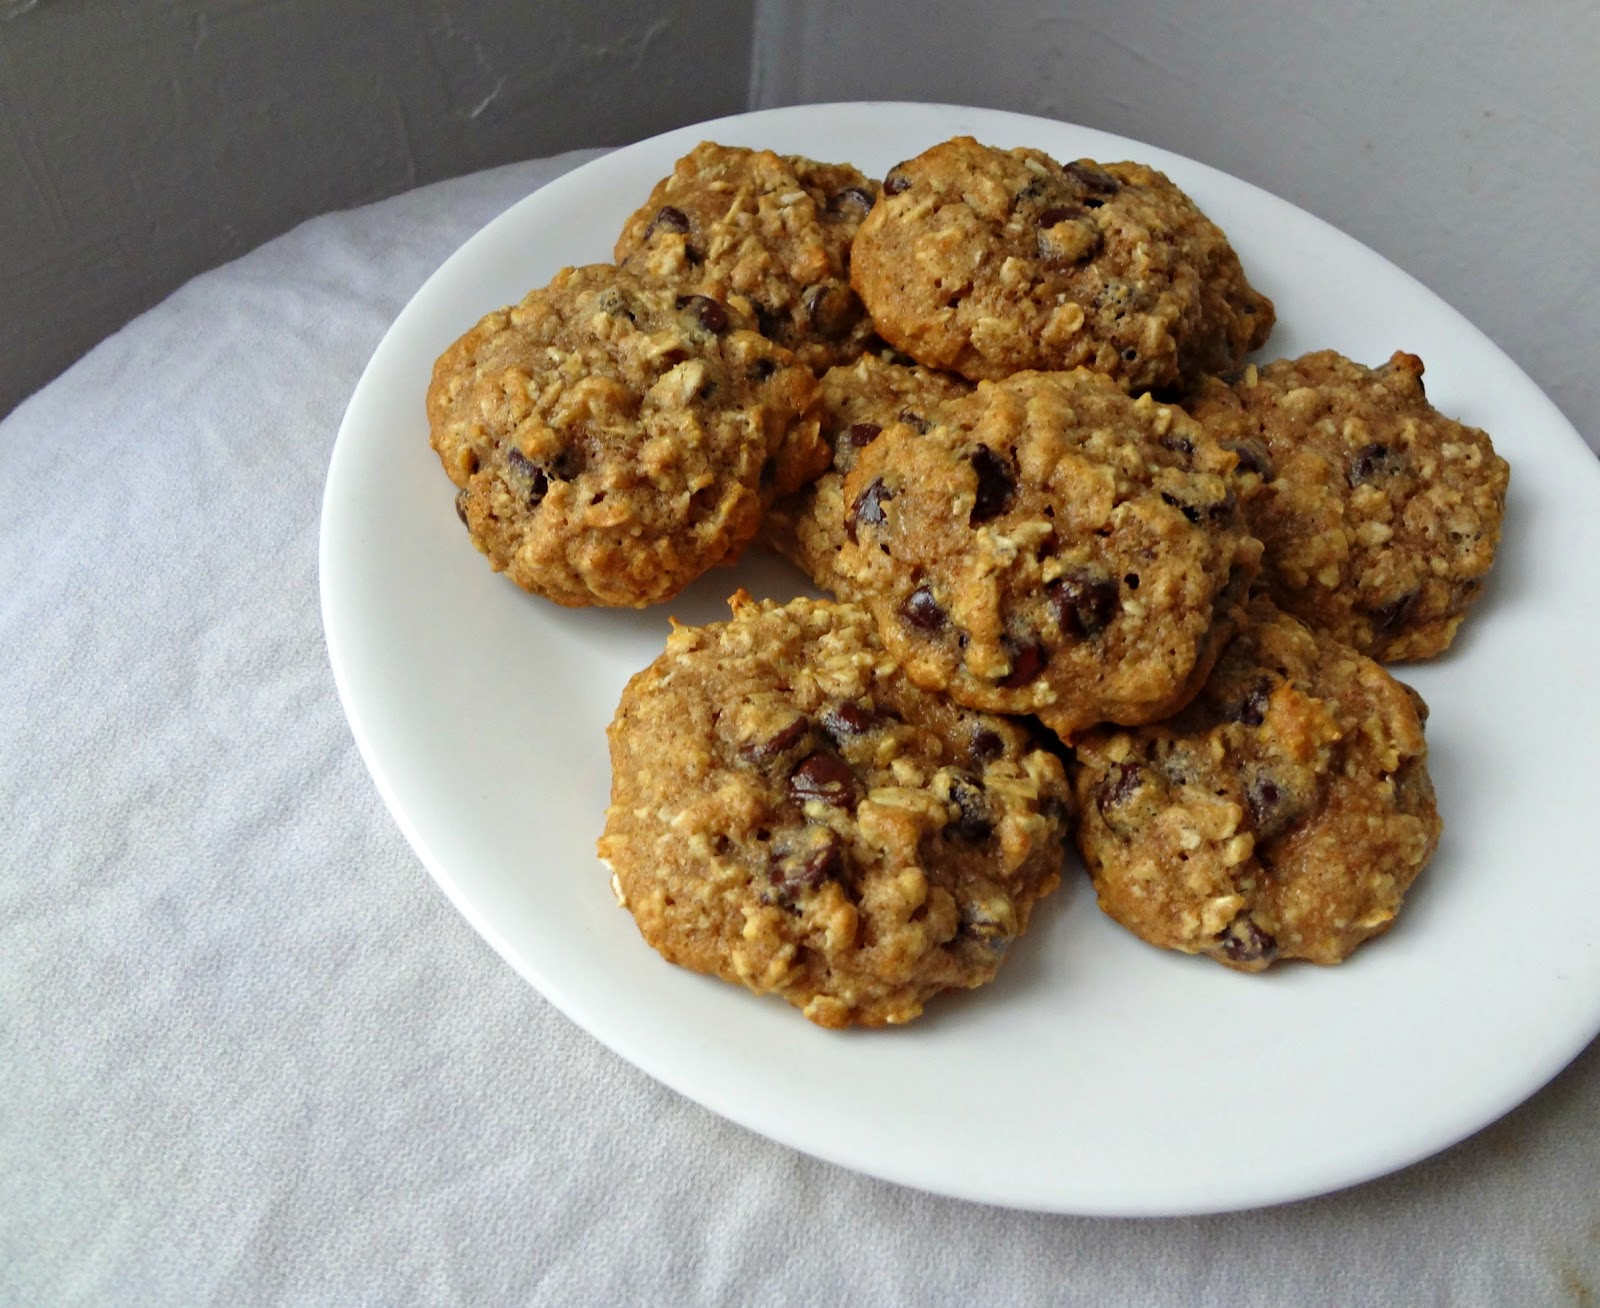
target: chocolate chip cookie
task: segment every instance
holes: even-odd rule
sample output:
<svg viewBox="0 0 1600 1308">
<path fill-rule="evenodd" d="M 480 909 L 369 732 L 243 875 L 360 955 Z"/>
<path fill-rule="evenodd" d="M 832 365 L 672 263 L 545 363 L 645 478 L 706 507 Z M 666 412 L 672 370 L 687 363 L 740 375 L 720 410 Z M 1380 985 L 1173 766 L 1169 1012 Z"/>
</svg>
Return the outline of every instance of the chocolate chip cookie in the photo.
<svg viewBox="0 0 1600 1308">
<path fill-rule="evenodd" d="M 713 565 L 737 556 L 774 496 L 801 487 L 825 467 L 829 453 L 818 434 L 815 379 L 791 354 L 762 336 L 737 308 L 705 295 L 686 293 L 606 264 L 564 270 L 517 305 L 488 315 L 437 360 L 427 398 L 432 445 L 458 488 L 457 509 L 478 548 L 522 587 L 565 605 L 644 606 L 668 598 Z"/>
<path fill-rule="evenodd" d="M 872 334 L 872 326 L 850 284 L 850 248 L 856 231 L 877 198 L 879 186 L 849 165 L 821 163 L 801 157 L 704 142 L 678 162 L 672 174 L 657 184 L 644 206 L 629 218 L 613 252 L 618 263 L 725 301 L 746 300 L 762 332 L 819 371 L 860 355 Z"/>
<path fill-rule="evenodd" d="M 1129 398 L 1105 375 L 1078 369 L 1070 373 L 1022 373 L 943 404 L 926 432 L 895 422 L 860 453 L 842 488 L 847 522 L 837 570 L 879 621 L 885 644 L 917 684 L 986 711 L 1036 715 L 1064 740 L 1098 722 L 1139 723 L 1166 717 L 1193 696 L 1233 627 L 1257 566 L 1260 546 L 1244 529 L 1231 478 L 1236 459 L 1180 410 L 1145 397 Z"/>
<path fill-rule="evenodd" d="M 871 617 L 855 605 L 799 599 L 783 605 L 753 602 L 742 592 L 733 597 L 731 620 L 701 628 L 675 627 L 661 657 L 630 681 L 609 731 L 614 783 L 599 854 L 613 869 L 613 888 L 648 942 L 671 962 L 785 999 L 821 1026 L 880 1025 L 911 1021 L 935 993 L 988 982 L 1027 925 L 1035 902 L 1059 883 L 1070 797 L 1061 763 L 1012 721 L 962 709 L 912 686 L 880 644 Z"/>
<path fill-rule="evenodd" d="M 1392 925 L 1404 895 L 1433 852 L 1441 829 L 1426 765 L 1422 700 L 1370 659 L 1326 634 L 1313 632 L 1260 597 L 1251 602 L 1248 625 L 1231 641 L 1197 699 L 1169 722 L 1128 730 L 1096 730 L 1077 740 L 1073 773 L 1081 811 L 1077 838 L 1104 911 L 1150 944 L 1207 956 L 1238 971 L 1261 971 L 1280 958 L 1334 964 Z"/>
<path fill-rule="evenodd" d="M 1247 369 L 1232 387 L 1213 379 L 1190 405 L 1190 412 L 1240 454 L 1247 519 L 1265 546 L 1262 580 L 1280 607 L 1381 661 L 1426 658 L 1446 649 L 1490 570 L 1500 536 L 1509 471 L 1485 433 L 1442 416 L 1424 396 L 1422 360 L 1402 352 L 1373 370 L 1329 350 Z"/>
<path fill-rule="evenodd" d="M 851 365 L 832 368 L 820 378 L 821 435 L 832 451 L 832 464 L 813 485 L 775 502 L 761 526 L 760 541 L 796 564 L 813 583 L 843 598 L 850 598 L 849 585 L 834 566 L 846 538 L 843 484 L 858 455 L 888 425 L 899 421 L 918 431 L 924 430 L 942 402 L 969 393 L 972 385 L 960 377 L 921 368 L 887 352 L 864 355 Z"/>
<path fill-rule="evenodd" d="M 1138 163 L 1058 162 L 1036 149 L 1002 150 L 959 136 L 897 166 L 886 176 L 882 196 L 857 233 L 852 253 L 852 280 L 883 339 L 926 366 L 952 370 L 974 379 L 996 379 L 1021 370 L 1088 366 L 1112 376 L 1130 392 L 1182 388 L 1207 373 L 1229 369 L 1266 340 L 1275 318 L 1271 301 L 1251 288 L 1225 235 L 1165 175 Z"/>
</svg>

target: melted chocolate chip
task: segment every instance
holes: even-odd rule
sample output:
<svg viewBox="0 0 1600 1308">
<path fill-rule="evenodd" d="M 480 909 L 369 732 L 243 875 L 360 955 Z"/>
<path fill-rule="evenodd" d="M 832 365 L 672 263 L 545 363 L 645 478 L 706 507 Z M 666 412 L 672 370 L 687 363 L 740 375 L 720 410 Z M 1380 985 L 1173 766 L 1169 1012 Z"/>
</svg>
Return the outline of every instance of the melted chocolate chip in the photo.
<svg viewBox="0 0 1600 1308">
<path fill-rule="evenodd" d="M 927 586 L 920 586 L 912 592 L 900 606 L 900 614 L 908 624 L 925 633 L 936 633 L 946 625 L 947 614 Z"/>
<path fill-rule="evenodd" d="M 847 859 L 839 838 L 831 831 L 823 831 L 817 835 L 811 835 L 818 829 L 813 828 L 791 843 L 793 847 L 774 850 L 768 869 L 768 877 L 779 902 L 790 905 L 804 892 L 817 890 L 829 881 L 843 881 L 848 871 Z"/>
<path fill-rule="evenodd" d="M 824 732 L 836 745 L 865 734 L 883 723 L 883 715 L 858 703 L 845 702 L 823 714 L 822 724 Z"/>
<path fill-rule="evenodd" d="M 976 475 L 976 489 L 974 502 L 968 524 L 975 526 L 993 519 L 1008 510 L 1015 493 L 1016 484 L 1013 470 L 1009 461 L 984 445 L 979 445 L 968 458 Z"/>
<path fill-rule="evenodd" d="M 930 429 L 932 424 L 926 419 L 909 408 L 904 408 L 897 415 L 897 420 L 911 427 L 919 434 L 925 435 Z"/>
<path fill-rule="evenodd" d="M 999 733 L 984 727 L 979 727 L 973 731 L 969 746 L 969 754 L 974 763 L 980 766 L 999 758 L 1004 748 L 1004 743 Z"/>
<path fill-rule="evenodd" d="M 1039 215 L 1038 222 L 1040 227 L 1049 228 L 1066 221 L 1080 217 L 1084 212 L 1081 207 L 1074 205 L 1067 206 L 1056 206 L 1046 209 Z"/>
<path fill-rule="evenodd" d="M 1006 926 L 978 905 L 967 903 L 961 906 L 961 919 L 957 934 L 994 950 L 1002 950 L 1011 943 L 1012 935 Z"/>
<path fill-rule="evenodd" d="M 1383 444 L 1373 443 L 1362 447 L 1352 456 L 1347 472 L 1347 480 L 1352 487 L 1380 480 L 1404 471 L 1408 465 L 1404 454 Z"/>
<path fill-rule="evenodd" d="M 1110 579 L 1095 577 L 1086 573 L 1070 573 L 1049 584 L 1047 595 L 1063 634 L 1070 634 L 1085 638 L 1097 635 L 1108 627 L 1120 611 L 1120 598 L 1117 584 Z"/>
<path fill-rule="evenodd" d="M 908 188 L 911 184 L 911 178 L 903 171 L 903 163 L 890 170 L 886 176 L 883 185 L 883 194 L 891 196 L 899 194 Z"/>
<path fill-rule="evenodd" d="M 998 684 L 1003 688 L 1012 689 L 1022 687 L 1037 678 L 1044 669 L 1048 660 L 1048 652 L 1039 643 L 1017 644 L 1008 640 L 1006 643 L 1012 652 L 1012 669 Z"/>
<path fill-rule="evenodd" d="M 1250 726 L 1261 726 L 1275 685 L 1271 678 L 1259 678 L 1250 685 L 1239 699 L 1223 707 L 1223 716 L 1228 720 Z"/>
<path fill-rule="evenodd" d="M 771 339 L 777 339 L 786 324 L 785 316 L 774 311 L 763 305 L 756 304 L 754 308 L 756 316 L 758 333 Z"/>
<path fill-rule="evenodd" d="M 1223 447 L 1237 455 L 1236 471 L 1240 474 L 1256 474 L 1264 482 L 1273 480 L 1275 472 L 1271 456 L 1263 442 L 1253 439 L 1222 442 Z"/>
<path fill-rule="evenodd" d="M 1090 160 L 1078 160 L 1063 165 L 1063 171 L 1082 186 L 1088 193 L 1107 196 L 1116 194 L 1121 188 L 1121 183 L 1107 171 Z"/>
<path fill-rule="evenodd" d="M 648 242 L 658 231 L 667 231 L 682 234 L 690 231 L 690 222 L 684 211 L 669 205 L 661 208 L 652 219 L 644 234 L 644 241 Z"/>
<path fill-rule="evenodd" d="M 1167 492 L 1161 492 L 1162 501 L 1173 507 L 1178 508 L 1185 518 L 1192 523 L 1197 524 L 1201 521 L 1201 511 L 1174 496 Z"/>
<path fill-rule="evenodd" d="M 1101 781 L 1095 792 L 1095 802 L 1102 815 L 1106 815 L 1108 809 L 1119 807 L 1143 784 L 1143 769 L 1137 762 L 1125 761 L 1114 766 Z"/>
<path fill-rule="evenodd" d="M 856 448 L 863 448 L 871 443 L 880 434 L 882 429 L 878 424 L 867 422 L 852 423 L 847 430 L 846 435 L 849 444 Z"/>
<path fill-rule="evenodd" d="M 678 296 L 676 303 L 677 309 L 689 311 L 703 328 L 713 333 L 720 333 L 728 327 L 729 320 L 726 308 L 716 300 L 704 295 L 693 294 Z"/>
<path fill-rule="evenodd" d="M 464 525 L 470 525 L 466 509 L 467 491 L 463 488 L 455 497 L 454 501 L 456 514 Z"/>
<path fill-rule="evenodd" d="M 1386 632 L 1404 624 L 1419 597 L 1419 592 L 1410 592 L 1389 603 L 1366 610 L 1376 630 L 1380 632 Z"/>
<path fill-rule="evenodd" d="M 766 740 L 749 743 L 741 747 L 740 754 L 749 761 L 760 764 L 771 762 L 801 742 L 809 732 L 811 724 L 804 715 L 797 718 Z"/>
<path fill-rule="evenodd" d="M 524 455 L 520 449 L 512 448 L 507 454 L 507 463 L 510 469 L 526 487 L 526 502 L 529 507 L 535 507 L 539 505 L 548 492 L 549 478 L 545 470 L 536 465 Z"/>
<path fill-rule="evenodd" d="M 874 203 L 874 197 L 865 187 L 850 186 L 844 188 L 830 197 L 826 205 L 826 210 L 830 213 L 841 213 L 853 208 L 865 212 L 871 209 Z"/>
<path fill-rule="evenodd" d="M 1261 845 L 1282 835 L 1295 821 L 1302 809 L 1272 776 L 1261 770 L 1249 779 L 1245 788 L 1244 797 L 1250 829 L 1255 832 L 1258 851 Z"/>
<path fill-rule="evenodd" d="M 880 477 L 872 481 L 852 504 L 846 533 L 852 542 L 856 541 L 859 526 L 881 526 L 887 519 L 882 505 L 893 497 Z"/>
<path fill-rule="evenodd" d="M 1236 496 L 1229 490 L 1222 499 L 1199 506 L 1188 504 L 1167 492 L 1161 492 L 1161 499 L 1166 503 L 1177 508 L 1189 522 L 1197 525 L 1226 523 L 1235 515 L 1237 507 Z"/>
<path fill-rule="evenodd" d="M 946 826 L 963 839 L 974 842 L 986 839 L 992 832 L 994 824 L 988 800 L 981 784 L 976 778 L 961 774 L 953 774 L 950 781 L 949 799 L 956 807 L 958 815 Z"/>
<path fill-rule="evenodd" d="M 819 801 L 831 806 L 854 810 L 858 796 L 858 786 L 854 772 L 843 760 L 831 754 L 815 753 L 803 760 L 791 774 L 788 785 L 791 797 L 801 806 L 810 801 Z"/>
<path fill-rule="evenodd" d="M 1277 943 L 1274 937 L 1262 929 L 1248 915 L 1242 914 L 1230 924 L 1220 938 L 1221 951 L 1232 961 L 1243 963 L 1270 962 L 1277 955 Z"/>
</svg>

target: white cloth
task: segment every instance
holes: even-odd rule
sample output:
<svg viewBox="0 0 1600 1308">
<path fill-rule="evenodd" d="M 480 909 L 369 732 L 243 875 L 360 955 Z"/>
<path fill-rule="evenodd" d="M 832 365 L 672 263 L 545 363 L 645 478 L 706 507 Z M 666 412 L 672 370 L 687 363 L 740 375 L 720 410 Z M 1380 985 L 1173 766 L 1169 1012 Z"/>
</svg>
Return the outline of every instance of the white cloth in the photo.
<svg viewBox="0 0 1600 1308">
<path fill-rule="evenodd" d="M 0 1180 L 0 1301 L 11 1303 L 1150 1303 L 1561 1303 L 1600 1293 L 1600 1048 L 1592 1047 L 1536 1099 L 1469 1142 L 1401 1174 L 1330 1197 L 1272 1211 L 1179 1221 L 1095 1221 L 985 1209 L 863 1178 L 750 1135 L 664 1089 L 576 1029 L 493 955 L 434 887 L 368 781 L 337 701 L 320 633 L 316 560 L 321 485 L 344 403 L 385 328 L 426 275 L 490 216 L 589 155 L 568 155 L 468 177 L 312 223 L 191 284 L 101 346 L 0 424 Z M 1505 948 L 1537 950 L 1540 907 L 1505 927 Z"/>
</svg>

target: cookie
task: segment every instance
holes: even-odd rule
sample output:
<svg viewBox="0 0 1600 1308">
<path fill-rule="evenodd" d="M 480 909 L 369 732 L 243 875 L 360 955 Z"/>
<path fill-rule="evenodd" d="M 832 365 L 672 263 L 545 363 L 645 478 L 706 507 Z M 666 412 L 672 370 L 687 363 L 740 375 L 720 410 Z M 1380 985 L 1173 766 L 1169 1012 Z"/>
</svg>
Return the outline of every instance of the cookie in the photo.
<svg viewBox="0 0 1600 1308">
<path fill-rule="evenodd" d="M 926 433 L 896 422 L 860 453 L 843 486 L 847 534 L 837 570 L 879 621 L 885 644 L 918 684 L 985 711 L 1034 715 L 1065 740 L 1096 722 L 1139 723 L 1166 717 L 1192 697 L 1238 618 L 1261 548 L 1245 531 L 1230 477 L 1236 460 L 1178 408 L 1126 395 L 1105 375 L 1079 370 L 1069 373 L 1022 373 L 944 404 Z"/>
<path fill-rule="evenodd" d="M 971 385 L 956 375 L 935 372 L 885 355 L 868 353 L 852 364 L 829 369 L 820 379 L 821 433 L 832 452 L 832 463 L 817 482 L 775 502 L 762 524 L 759 540 L 797 565 L 814 584 L 842 598 L 852 598 L 846 581 L 834 566 L 846 538 L 843 483 L 860 450 L 873 441 L 884 427 L 900 420 L 918 431 L 924 429 L 940 404 L 970 392 Z"/>
<path fill-rule="evenodd" d="M 1263 597 L 1251 602 L 1249 623 L 1231 642 L 1196 700 L 1171 721 L 1132 730 L 1095 730 L 1076 741 L 1073 785 L 1081 807 L 1077 838 L 1103 910 L 1144 940 L 1159 947 L 1208 956 L 1229 967 L 1253 973 L 1283 958 L 1337 964 L 1364 941 L 1390 929 L 1405 894 L 1435 849 L 1441 827 L 1427 770 L 1422 701 L 1372 660 L 1279 612 Z"/>
<path fill-rule="evenodd" d="M 564 605 L 644 606 L 668 598 L 715 564 L 732 559 L 752 537 L 771 498 L 803 485 L 824 468 L 829 454 L 818 435 L 814 378 L 789 352 L 765 339 L 736 308 L 604 265 L 564 270 L 517 305 L 488 315 L 439 357 L 426 399 L 433 446 L 459 492 L 456 507 L 477 547 L 520 586 Z"/>
<path fill-rule="evenodd" d="M 1265 547 L 1262 580 L 1279 606 L 1313 626 L 1382 661 L 1426 658 L 1446 649 L 1490 570 L 1499 539 L 1510 470 L 1485 433 L 1442 416 L 1425 398 L 1420 358 L 1397 352 L 1386 365 L 1371 370 L 1330 350 L 1248 368 L 1234 386 L 1211 380 L 1190 405 L 1190 412 L 1241 455 L 1246 515 Z"/>
<path fill-rule="evenodd" d="M 1129 392 L 1182 388 L 1207 373 L 1227 370 L 1266 340 L 1275 318 L 1272 302 L 1251 288 L 1225 235 L 1165 175 L 1138 163 L 1057 162 L 1037 149 L 1000 150 L 959 136 L 895 167 L 886 177 L 881 198 L 859 230 L 852 251 L 852 280 L 883 339 L 925 366 L 956 371 L 974 379 L 998 379 L 1016 371 L 1090 367 L 1114 377 Z"/>
<path fill-rule="evenodd" d="M 1035 902 L 1058 886 L 1070 797 L 1061 763 L 1012 721 L 966 710 L 914 688 L 883 649 L 870 616 L 854 605 L 804 599 L 758 604 L 739 592 L 729 621 L 700 628 L 675 627 L 660 658 L 629 682 L 609 732 L 614 782 L 599 854 L 613 869 L 613 888 L 648 943 L 671 962 L 782 998 L 822 1026 L 898 1024 L 914 1019 L 933 994 L 987 983 L 1028 923 Z"/>
<path fill-rule="evenodd" d="M 819 371 L 859 356 L 872 336 L 872 326 L 850 284 L 850 247 L 858 227 L 875 202 L 879 187 L 851 166 L 705 142 L 679 161 L 671 175 L 657 184 L 644 206 L 629 218 L 614 248 L 617 263 L 725 301 L 743 298 L 757 318 L 761 331 Z"/>
</svg>

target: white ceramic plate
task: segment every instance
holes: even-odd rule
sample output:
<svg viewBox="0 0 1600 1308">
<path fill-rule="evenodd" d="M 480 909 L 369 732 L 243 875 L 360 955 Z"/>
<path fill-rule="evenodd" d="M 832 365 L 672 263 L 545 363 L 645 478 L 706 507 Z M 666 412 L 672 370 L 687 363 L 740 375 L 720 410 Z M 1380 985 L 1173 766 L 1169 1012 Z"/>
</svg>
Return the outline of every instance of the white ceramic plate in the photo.
<svg viewBox="0 0 1600 1308">
<path fill-rule="evenodd" d="M 1600 873 L 1595 830 L 1600 697 L 1591 693 L 1600 595 L 1600 467 L 1553 405 L 1480 331 L 1383 258 L 1284 201 L 1192 161 L 1131 141 L 1055 122 L 978 109 L 866 103 L 773 110 L 682 129 L 598 159 L 529 196 L 468 241 L 415 296 L 378 348 L 353 397 L 331 461 L 321 533 L 321 598 L 332 663 L 357 742 L 391 811 L 428 869 L 469 920 L 518 971 L 581 1026 L 661 1081 L 750 1129 L 850 1168 L 940 1193 L 1019 1207 L 1089 1214 L 1180 1214 L 1267 1204 L 1330 1190 L 1395 1169 L 1455 1142 L 1517 1104 L 1563 1067 L 1600 1030 Z M 1278 303 L 1272 357 L 1328 346 L 1373 364 L 1402 347 L 1426 358 L 1429 395 L 1442 410 L 1490 431 L 1513 469 L 1504 546 L 1487 594 L 1448 658 L 1404 671 L 1430 703 L 1431 766 L 1446 826 L 1442 844 L 1395 930 L 1335 970 L 1291 965 L 1257 978 L 1148 948 L 1101 917 L 1082 878 L 1070 874 L 990 988 L 934 1000 L 925 1018 L 900 1031 L 826 1033 L 783 1004 L 668 966 L 643 944 L 594 854 L 610 783 L 604 732 L 626 678 L 660 652 L 669 610 L 687 622 L 716 620 L 737 583 L 773 596 L 800 592 L 799 576 L 769 559 L 718 571 L 668 606 L 644 612 L 568 611 L 521 593 L 471 550 L 453 510 L 453 491 L 428 446 L 422 399 L 433 359 L 467 326 L 570 264 L 607 260 L 616 231 L 678 157 L 705 138 L 854 163 L 873 175 L 957 132 L 1070 158 L 1143 159 L 1169 172 L 1230 235 L 1253 282 Z"/>
</svg>

